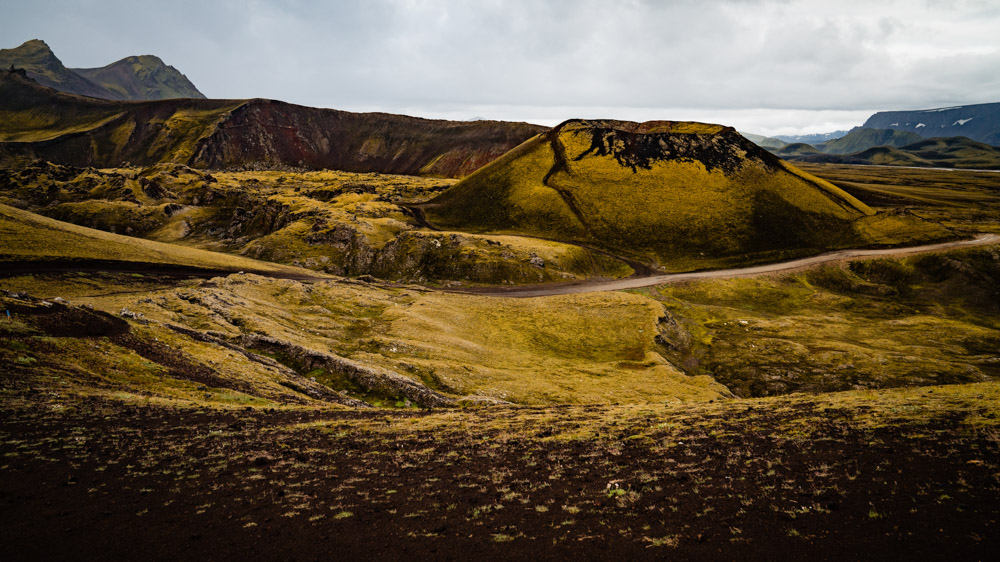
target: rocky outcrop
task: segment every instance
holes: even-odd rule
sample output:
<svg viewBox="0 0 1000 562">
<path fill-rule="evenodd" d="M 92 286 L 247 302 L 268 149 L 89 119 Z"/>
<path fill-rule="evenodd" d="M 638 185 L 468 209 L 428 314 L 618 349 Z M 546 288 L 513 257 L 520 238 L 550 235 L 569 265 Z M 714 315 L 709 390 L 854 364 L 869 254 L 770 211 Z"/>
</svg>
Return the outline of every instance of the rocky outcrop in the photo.
<svg viewBox="0 0 1000 562">
<path fill-rule="evenodd" d="M 238 345 L 229 342 L 223 334 L 208 332 L 202 332 L 181 326 L 170 324 L 166 324 L 167 328 L 196 340 L 217 345 L 238 353 L 250 360 L 265 366 L 281 374 L 285 380 L 278 382 L 283 386 L 290 389 L 315 399 L 358 408 L 372 408 L 370 404 L 334 391 L 299 374 L 293 370 L 270 358 L 250 351 Z"/>
<path fill-rule="evenodd" d="M 529 124 L 488 121 L 460 122 L 426 119 L 381 113 L 357 113 L 305 107 L 272 100 L 251 100 L 229 113 L 200 145 L 192 161 L 195 166 L 211 168 L 238 168 L 248 163 L 260 166 L 289 166 L 312 169 L 327 168 L 348 171 L 455 177 L 465 176 L 493 160 L 545 128 Z"/>
<path fill-rule="evenodd" d="M 401 397 L 423 407 L 441 407 L 452 406 L 456 403 L 454 399 L 433 391 L 422 384 L 392 371 L 364 365 L 331 353 L 318 351 L 265 335 L 247 334 L 240 337 L 240 342 L 243 346 L 266 350 L 276 351 L 288 356 L 305 370 L 321 368 L 344 375 L 356 384 L 378 394 Z"/>
</svg>

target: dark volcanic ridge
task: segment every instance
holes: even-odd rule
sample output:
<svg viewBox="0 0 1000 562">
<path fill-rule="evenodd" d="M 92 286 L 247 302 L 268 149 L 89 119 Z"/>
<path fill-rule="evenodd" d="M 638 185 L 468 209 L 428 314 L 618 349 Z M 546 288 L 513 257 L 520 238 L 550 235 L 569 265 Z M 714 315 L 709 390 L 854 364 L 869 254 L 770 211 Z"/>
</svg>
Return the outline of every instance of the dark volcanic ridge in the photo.
<svg viewBox="0 0 1000 562">
<path fill-rule="evenodd" d="M 306 107 L 270 100 L 212 100 L 182 99 L 136 102 L 100 100 L 67 94 L 41 86 L 22 72 L 0 70 L 0 158 L 39 159 L 76 166 L 113 167 L 170 162 L 211 169 L 263 169 L 302 168 L 452 177 L 465 176 L 546 128 L 532 124 L 491 121 L 457 122 L 379 113 L 358 113 Z"/>
</svg>

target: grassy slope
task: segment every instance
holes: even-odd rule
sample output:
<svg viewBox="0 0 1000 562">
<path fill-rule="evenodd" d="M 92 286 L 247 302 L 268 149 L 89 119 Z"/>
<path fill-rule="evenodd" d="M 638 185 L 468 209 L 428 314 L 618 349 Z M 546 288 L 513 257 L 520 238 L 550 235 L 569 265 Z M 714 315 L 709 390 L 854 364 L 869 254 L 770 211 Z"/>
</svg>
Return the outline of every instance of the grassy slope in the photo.
<svg viewBox="0 0 1000 562">
<path fill-rule="evenodd" d="M 411 288 L 382 288 L 337 282 L 305 284 L 244 274 L 178 288 L 157 282 L 126 277 L 94 281 L 85 276 L 58 279 L 23 277 L 3 280 L 6 288 L 49 298 L 58 295 L 76 304 L 87 304 L 114 313 L 126 307 L 145 316 L 152 323 L 138 328 L 145 339 L 157 337 L 216 373 L 227 384 L 210 384 L 220 402 L 236 399 L 227 389 L 242 387 L 244 397 L 289 402 L 274 396 L 274 373 L 226 348 L 200 342 L 165 329 L 165 323 L 211 332 L 239 344 L 241 336 L 261 334 L 313 350 L 331 352 L 372 367 L 395 372 L 456 398 L 468 396 L 527 404 L 639 402 L 673 400 L 708 400 L 728 396 L 727 391 L 706 377 L 687 377 L 662 359 L 656 342 L 663 306 L 645 297 L 613 293 L 524 300 L 496 299 L 444 293 L 423 293 Z M 60 365 L 62 374 L 54 377 L 65 390 L 113 386 L 117 391 L 201 398 L 189 383 L 168 378 L 152 381 L 145 375 L 160 368 L 149 364 L 134 378 L 96 367 L 92 354 L 132 356 L 131 352 L 109 345 L 97 352 L 70 339 L 37 351 L 38 365 Z M 301 374 L 370 400 L 336 372 L 296 364 Z M 26 382 L 45 380 L 49 368 L 34 371 Z M 314 402 L 310 397 L 296 394 L 298 401 Z"/>
<path fill-rule="evenodd" d="M 873 206 L 885 208 L 903 206 L 918 215 L 940 223 L 957 232 L 968 234 L 983 232 L 1000 233 L 1000 174 L 988 172 L 931 170 L 801 163 L 802 168 L 814 174 L 827 178 L 856 197 Z"/>
<path fill-rule="evenodd" d="M 83 97 L 46 89 L 19 76 L 4 72 L 0 77 L 0 142 L 37 143 L 16 145 L 25 150 L 43 154 L 46 158 L 82 166 L 116 164 L 130 161 L 154 163 L 160 161 L 186 162 L 191 160 L 199 143 L 211 134 L 222 119 L 245 102 L 228 100 L 172 100 L 157 102 L 117 102 Z"/>
<path fill-rule="evenodd" d="M 0 142 L 30 142 L 47 140 L 65 135 L 93 129 L 123 114 L 112 102 L 53 92 L 48 97 L 46 104 L 38 104 L 36 96 L 39 90 L 38 86 L 32 87 L 25 79 L 5 73 L 0 78 L 0 99 L 4 100 L 0 108 Z"/>
<path fill-rule="evenodd" d="M 814 154 L 820 154 L 820 151 L 811 145 L 804 143 L 794 143 L 779 147 L 774 152 L 781 157 L 811 155 Z"/>
<path fill-rule="evenodd" d="M 669 399 L 705 400 L 727 395 L 726 391 L 706 377 L 687 377 L 657 354 L 654 339 L 663 309 L 653 301 L 637 296 L 610 293 L 531 299 L 496 299 L 457 295 L 425 294 L 410 306 L 389 311 L 382 316 L 390 323 L 385 338 L 411 363 L 436 373 L 443 383 L 453 387 L 519 403 L 591 403 L 653 401 Z"/>
<path fill-rule="evenodd" d="M 0 205 L 0 255 L 4 261 L 58 261 L 77 262 L 83 260 L 105 260 L 123 262 L 175 265 L 208 269 L 280 272 L 291 274 L 307 274 L 311 273 L 295 268 L 234 256 L 129 237 L 78 226 L 44 217 L 4 205 Z"/>
<path fill-rule="evenodd" d="M 852 131 L 843 137 L 829 141 L 823 145 L 822 151 L 829 154 L 850 154 L 859 152 L 873 147 L 882 146 L 900 147 L 924 140 L 922 136 L 911 132 L 888 129 L 872 129 L 860 128 Z"/>
<path fill-rule="evenodd" d="M 344 283 L 305 284 L 246 275 L 187 285 L 181 291 L 168 285 L 132 287 L 136 280 L 44 279 L 19 278 L 4 280 L 7 287 L 47 298 L 56 295 L 112 312 L 128 307 L 152 322 L 141 330 L 183 351 L 233 385 L 251 383 L 244 395 L 281 402 L 270 389 L 275 375 L 225 348 L 199 342 L 163 329 L 163 323 L 177 324 L 237 341 L 259 333 L 314 350 L 329 351 L 366 365 L 395 372 L 456 398 L 468 396 L 526 404 L 703 401 L 729 395 L 708 374 L 742 396 L 975 382 L 1000 378 L 994 357 L 1000 337 L 996 288 L 1000 275 L 997 247 L 893 260 L 866 260 L 771 278 L 716 280 L 639 290 L 634 294 L 608 293 L 513 300 Z M 150 388 L 146 380 L 105 373 L 119 390 L 172 396 L 181 391 L 166 378 Z M 66 342 L 47 361 L 69 372 L 93 363 L 88 348 Z M 353 392 L 335 372 L 298 364 L 299 374 Z M 226 386 L 214 385 L 220 402 L 235 399 Z M 93 375 L 80 374 L 76 386 L 93 386 Z M 115 355 L 113 345 L 100 353 Z"/>
<path fill-rule="evenodd" d="M 176 370 L 100 336 L 48 337 L 20 318 L 0 321 L 2 492 L 19 499 L 2 512 L 16 551 L 42 559 L 108 555 L 108 529 L 113 529 L 112 553 L 127 558 L 148 543 L 179 559 L 190 555 L 189 539 L 252 557 L 395 556 L 401 547 L 460 556 L 469 550 L 512 558 L 576 555 L 589 558 L 601 547 L 631 559 L 736 557 L 833 556 L 989 558 L 996 549 L 1000 388 L 997 382 L 704 402 L 713 388 L 636 359 L 664 349 L 646 339 L 656 331 L 683 350 L 683 328 L 716 365 L 767 383 L 802 375 L 827 384 L 883 385 L 908 371 L 906 385 L 940 382 L 996 368 L 999 247 L 895 260 L 875 260 L 773 279 L 714 281 L 669 287 L 650 294 L 664 301 L 680 328 L 663 333 L 662 308 L 648 297 L 622 294 L 515 302 L 335 282 L 307 285 L 246 275 L 197 283 L 89 275 L 4 279 L 3 288 L 50 298 L 57 295 L 113 313 L 125 306 L 145 313 L 150 324 L 129 323 L 135 337 L 163 342 L 222 379 L 207 384 L 180 378 Z M 603 388 L 598 405 L 413 412 L 362 412 L 323 407 L 288 386 L 288 378 L 226 347 L 193 340 L 163 328 L 164 321 L 227 334 L 258 331 L 397 369 L 413 377 L 497 395 L 521 392 L 531 404 L 568 401 Z M 988 175 L 915 170 L 900 177 L 870 168 L 838 172 L 879 196 L 905 197 L 946 214 L 983 204 L 982 217 L 996 227 Z M 479 377 L 510 365 L 510 374 L 497 385 Z M 660 403 L 612 405 L 608 402 L 649 399 Z M 974 225 L 969 215 L 957 213 L 953 222 Z M 71 512 L 72 526 L 51 524 Z M 686 404 L 662 404 L 676 397 L 694 398 Z"/>
<path fill-rule="evenodd" d="M 964 137 L 926 139 L 902 148 L 916 157 L 930 162 L 939 167 L 994 169 L 1000 168 L 1000 148 L 977 142 Z"/>
<path fill-rule="evenodd" d="M 769 155 L 745 156 L 754 147 L 735 133 L 723 136 L 697 129 L 690 133 L 675 129 L 667 142 L 709 144 L 704 153 L 743 160 L 734 170 L 708 169 L 704 163 L 685 158 L 655 160 L 648 168 L 623 166 L 613 157 L 588 153 L 593 133 L 585 124 L 561 128 L 556 145 L 540 134 L 426 204 L 426 214 L 435 225 L 448 229 L 487 232 L 520 233 L 595 244 L 616 252 L 660 261 L 672 270 L 693 269 L 789 256 L 821 249 L 855 245 L 895 243 L 948 236 L 943 230 L 911 218 L 887 220 L 836 187 L 784 163 L 768 161 Z M 565 150 L 566 168 L 558 168 L 555 145 Z"/>
<path fill-rule="evenodd" d="M 163 164 L 144 169 L 92 170 L 45 164 L 35 164 L 18 169 L 0 170 L 0 202 L 82 226 L 210 250 L 238 253 L 253 258 L 299 266 L 340 275 L 374 275 L 382 279 L 435 284 L 517 284 L 575 280 L 594 276 L 621 277 L 634 273 L 625 263 L 592 250 L 571 245 L 524 237 L 475 235 L 420 230 L 401 204 L 425 199 L 447 187 L 452 181 L 440 179 L 327 171 L 304 173 L 272 172 L 218 172 L 209 174 L 178 165 Z"/>
<path fill-rule="evenodd" d="M 670 358 L 691 373 L 710 373 L 740 396 L 759 396 L 800 391 L 821 392 L 846 389 L 975 382 L 1000 378 L 1000 367 L 990 353 L 1000 345 L 996 284 L 1000 279 L 1000 254 L 995 246 L 945 254 L 850 262 L 772 278 L 718 280 L 670 285 L 645 293 L 660 298 L 690 334 Z"/>
</svg>

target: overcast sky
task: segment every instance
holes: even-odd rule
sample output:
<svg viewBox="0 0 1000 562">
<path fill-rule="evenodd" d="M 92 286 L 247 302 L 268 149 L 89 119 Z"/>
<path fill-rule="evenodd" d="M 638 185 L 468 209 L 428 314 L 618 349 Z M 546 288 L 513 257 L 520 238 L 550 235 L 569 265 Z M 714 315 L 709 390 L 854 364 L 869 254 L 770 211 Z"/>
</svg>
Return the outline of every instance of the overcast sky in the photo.
<svg viewBox="0 0 1000 562">
<path fill-rule="evenodd" d="M 155 54 L 185 73 L 206 96 L 222 98 L 268 97 L 305 105 L 360 111 L 374 110 L 455 119 L 479 117 L 555 124 L 567 118 L 686 119 L 725 123 L 751 133 L 778 134 L 827 131 L 859 125 L 875 110 L 925 108 L 1000 101 L 1000 0 L 812 1 L 476 0 L 467 2 L 436 0 L 181 0 L 148 2 L 143 0 L 0 0 L 0 47 L 12 47 L 34 37 L 45 40 L 67 67 L 98 67 L 132 54 Z"/>
</svg>

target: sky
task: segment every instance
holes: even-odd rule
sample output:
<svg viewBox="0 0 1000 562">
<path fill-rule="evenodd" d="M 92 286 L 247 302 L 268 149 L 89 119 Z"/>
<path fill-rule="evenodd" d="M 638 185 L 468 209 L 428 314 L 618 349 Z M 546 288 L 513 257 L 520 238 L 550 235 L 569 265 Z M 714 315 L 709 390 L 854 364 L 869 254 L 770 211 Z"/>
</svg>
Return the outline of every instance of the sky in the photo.
<svg viewBox="0 0 1000 562">
<path fill-rule="evenodd" d="M 155 54 L 184 73 L 206 96 L 216 98 L 271 98 L 304 105 L 356 111 L 382 111 L 436 118 L 521 120 L 552 126 L 568 118 L 611 118 L 641 121 L 658 119 L 715 122 L 766 135 L 815 133 L 852 128 L 878 110 L 928 108 L 1000 101 L 1000 0 L 811 1 L 785 0 L 452 0 L 172 0 L 0 0 L 0 48 L 14 47 L 29 39 L 44 39 L 67 67 L 100 67 L 129 55 Z"/>
</svg>

